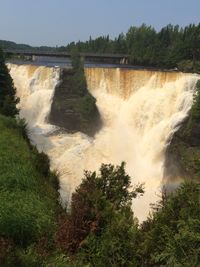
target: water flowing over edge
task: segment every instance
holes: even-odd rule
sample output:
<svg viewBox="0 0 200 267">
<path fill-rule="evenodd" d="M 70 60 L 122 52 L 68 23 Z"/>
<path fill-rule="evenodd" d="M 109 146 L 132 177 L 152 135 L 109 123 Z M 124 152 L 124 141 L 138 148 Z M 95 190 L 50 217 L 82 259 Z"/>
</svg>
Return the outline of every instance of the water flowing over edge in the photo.
<svg viewBox="0 0 200 267">
<path fill-rule="evenodd" d="M 49 124 L 48 119 L 55 88 L 60 78 L 60 69 L 41 66 L 7 64 L 17 89 L 17 94 L 20 98 L 19 108 L 21 109 L 20 116 L 27 120 L 29 136 L 32 142 L 37 146 L 38 150 L 43 151 L 48 155 L 51 161 L 51 168 L 58 170 L 60 177 L 60 194 L 63 205 L 68 205 L 72 193 L 80 183 L 83 176 L 83 170 L 98 170 L 102 163 L 108 163 L 119 164 L 125 160 L 127 171 L 133 179 L 133 183 L 145 183 L 145 192 L 144 196 L 133 201 L 133 209 L 136 216 L 142 221 L 147 217 L 150 203 L 154 203 L 158 200 L 162 185 L 165 150 L 168 143 L 173 134 L 187 115 L 192 105 L 194 88 L 199 76 L 194 74 L 187 74 L 171 72 L 166 72 L 109 68 L 86 68 L 85 72 L 89 89 L 97 101 L 97 105 L 103 120 L 103 127 L 93 139 L 81 133 L 69 134 L 56 131 L 57 127 Z"/>
</svg>

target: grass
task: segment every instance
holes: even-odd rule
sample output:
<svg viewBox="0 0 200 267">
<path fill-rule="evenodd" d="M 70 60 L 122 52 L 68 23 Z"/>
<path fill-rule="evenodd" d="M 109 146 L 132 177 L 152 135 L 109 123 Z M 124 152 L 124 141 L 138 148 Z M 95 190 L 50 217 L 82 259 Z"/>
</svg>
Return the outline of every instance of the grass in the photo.
<svg viewBox="0 0 200 267">
<path fill-rule="evenodd" d="M 50 172 L 45 175 L 38 171 L 38 158 L 42 159 L 37 151 L 32 147 L 28 143 L 23 137 L 22 132 L 15 119 L 14 119 L 0 115 L 0 237 L 13 240 L 14 244 L 25 247 L 33 242 L 37 242 L 42 236 L 46 235 L 50 238 L 55 228 L 57 215 L 59 208 L 57 191 L 51 181 L 51 174 Z M 40 161 L 40 165 L 42 165 L 43 161 Z"/>
</svg>

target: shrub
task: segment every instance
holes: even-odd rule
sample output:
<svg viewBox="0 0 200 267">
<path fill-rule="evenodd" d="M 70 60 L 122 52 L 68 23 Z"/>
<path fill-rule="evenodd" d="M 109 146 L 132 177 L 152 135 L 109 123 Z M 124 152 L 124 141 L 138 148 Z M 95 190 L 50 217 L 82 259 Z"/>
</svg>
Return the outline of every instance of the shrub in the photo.
<svg viewBox="0 0 200 267">
<path fill-rule="evenodd" d="M 35 158 L 35 166 L 38 172 L 42 174 L 42 175 L 47 177 L 49 175 L 50 163 L 48 156 L 43 152 L 37 152 L 37 150 L 38 149 L 34 148 L 32 150 L 35 154 L 36 155 Z"/>
<path fill-rule="evenodd" d="M 131 199 L 143 193 L 142 185 L 131 188 L 130 178 L 125 172 L 125 164 L 124 163 L 116 167 L 109 165 L 102 164 L 99 177 L 95 172 L 85 172 L 85 177 L 80 185 L 72 196 L 71 210 L 69 215 L 63 218 L 56 236 L 56 241 L 57 245 L 66 251 L 71 253 L 78 252 L 78 257 L 85 265 L 92 266 L 123 266 L 125 261 L 129 262 L 134 261 L 135 235 L 137 232 L 137 225 L 133 218 L 133 214 L 131 210 Z"/>
<path fill-rule="evenodd" d="M 200 237 L 200 220 L 199 216 L 200 212 L 200 183 L 185 183 L 172 195 L 159 205 L 159 209 L 154 213 L 152 218 L 149 218 L 148 227 L 141 232 L 141 238 L 143 241 L 140 245 L 141 261 L 139 266 L 147 266 L 151 267 L 158 266 L 199 266 L 200 260 L 200 251 L 199 247 Z"/>
<path fill-rule="evenodd" d="M 54 228 L 54 212 L 49 201 L 48 201 L 46 197 L 41 198 L 37 194 L 30 191 L 25 192 L 21 191 L 11 192 L 5 192 L 0 193 L 0 232 L 4 237 L 14 239 L 15 243 L 21 246 L 26 246 L 32 242 L 36 241 L 45 233 L 51 234 Z"/>
<path fill-rule="evenodd" d="M 81 113 L 85 116 L 87 117 L 85 118 L 91 118 L 96 111 L 96 99 L 89 93 L 87 93 L 81 100 Z"/>
</svg>

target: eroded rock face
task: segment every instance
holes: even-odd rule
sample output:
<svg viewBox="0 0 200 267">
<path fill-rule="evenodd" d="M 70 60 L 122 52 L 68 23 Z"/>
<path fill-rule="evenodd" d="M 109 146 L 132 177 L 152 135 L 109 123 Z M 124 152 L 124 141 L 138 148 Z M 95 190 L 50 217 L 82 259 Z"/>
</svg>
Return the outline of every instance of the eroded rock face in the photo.
<svg viewBox="0 0 200 267">
<path fill-rule="evenodd" d="M 197 76 L 197 80 L 195 86 L 193 98 L 193 104 L 189 113 L 188 117 L 183 121 L 181 126 L 178 131 L 174 134 L 166 152 L 165 164 L 164 173 L 165 181 L 166 185 L 168 185 L 179 179 L 182 180 L 187 180 L 191 179 L 194 181 L 200 181 L 200 83 L 199 76 Z"/>
<path fill-rule="evenodd" d="M 187 140 L 188 144 L 192 147 L 196 147 L 200 149 L 200 120 L 199 123 L 195 123 L 192 128 L 190 134 L 187 138 Z"/>
<path fill-rule="evenodd" d="M 69 132 L 77 132 L 79 131 L 91 136 L 92 136 L 99 130 L 101 126 L 101 122 L 100 115 L 97 108 L 95 102 L 95 100 L 87 91 L 86 94 L 81 95 L 77 92 L 75 88 L 74 71 L 71 69 L 63 69 L 61 72 L 61 80 L 57 87 L 56 87 L 49 118 L 50 123 L 56 125 L 65 129 Z M 85 112 L 85 107 L 87 110 L 87 97 L 93 102 L 89 103 L 92 110 L 88 113 Z"/>
<path fill-rule="evenodd" d="M 164 173 L 165 180 L 166 186 L 178 180 L 190 180 L 188 179 L 196 180 L 200 181 L 200 120 L 190 125 L 190 115 L 188 119 L 184 122 L 180 128 L 174 135 L 172 139 L 170 144 L 167 149 L 166 154 Z"/>
</svg>

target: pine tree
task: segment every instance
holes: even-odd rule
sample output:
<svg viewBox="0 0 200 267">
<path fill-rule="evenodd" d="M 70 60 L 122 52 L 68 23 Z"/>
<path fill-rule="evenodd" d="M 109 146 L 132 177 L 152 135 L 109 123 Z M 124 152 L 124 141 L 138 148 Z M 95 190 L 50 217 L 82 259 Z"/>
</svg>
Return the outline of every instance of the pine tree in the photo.
<svg viewBox="0 0 200 267">
<path fill-rule="evenodd" d="M 15 94 L 16 92 L 13 82 L 8 70 L 7 65 L 6 67 L 4 56 L 2 50 L 0 50 L 0 113 L 4 115 L 13 117 L 14 116 L 17 114 L 18 114 L 18 110 L 16 107 L 16 105 L 19 101 Z"/>
</svg>

